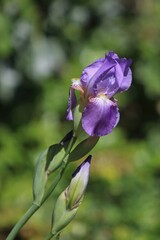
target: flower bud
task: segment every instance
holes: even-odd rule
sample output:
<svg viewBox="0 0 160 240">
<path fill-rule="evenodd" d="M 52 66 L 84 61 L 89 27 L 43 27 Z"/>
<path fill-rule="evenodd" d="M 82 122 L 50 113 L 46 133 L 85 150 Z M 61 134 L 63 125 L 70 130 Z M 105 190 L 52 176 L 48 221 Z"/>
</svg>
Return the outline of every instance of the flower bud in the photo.
<svg viewBox="0 0 160 240">
<path fill-rule="evenodd" d="M 75 208 L 71 210 L 69 209 L 67 209 L 66 202 L 66 198 L 65 191 L 63 191 L 58 198 L 56 203 L 52 219 L 52 229 L 51 231 L 53 235 L 56 235 L 58 233 L 70 223 L 74 217 L 78 209 L 78 207 Z"/>
<path fill-rule="evenodd" d="M 83 197 L 86 187 L 88 183 L 89 175 L 90 163 L 91 159 L 91 155 L 76 169 L 77 170 L 73 173 L 71 182 L 69 186 L 66 190 L 66 192 L 67 204 L 68 208 L 72 209 L 76 207 L 76 206 L 80 204 L 81 200 Z"/>
<path fill-rule="evenodd" d="M 83 198 L 86 187 L 88 182 L 89 177 L 89 173 L 91 157 L 90 155 L 76 170 L 72 175 L 72 179 L 70 184 L 61 194 L 57 200 L 53 214 L 52 223 L 52 234 L 55 235 L 59 233 L 63 228 L 69 224 L 74 217 Z"/>
</svg>

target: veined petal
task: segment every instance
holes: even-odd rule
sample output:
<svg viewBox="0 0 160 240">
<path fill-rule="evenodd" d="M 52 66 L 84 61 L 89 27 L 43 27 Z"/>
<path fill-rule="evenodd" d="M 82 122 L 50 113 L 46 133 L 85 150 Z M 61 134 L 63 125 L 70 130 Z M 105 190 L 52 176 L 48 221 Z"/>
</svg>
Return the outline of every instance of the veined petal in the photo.
<svg viewBox="0 0 160 240">
<path fill-rule="evenodd" d="M 75 90 L 71 85 L 70 89 L 68 102 L 68 106 L 66 119 L 69 120 L 73 120 L 73 116 L 72 111 L 75 106 L 76 106 L 77 102 L 76 95 L 75 94 Z"/>
<path fill-rule="evenodd" d="M 130 67 L 130 66 L 132 62 L 132 60 L 131 59 L 127 60 L 126 58 L 120 58 L 122 59 L 118 59 L 117 61 L 121 67 L 121 68 L 123 72 L 123 80 L 119 85 L 119 87 L 118 92 L 122 92 L 127 90 L 130 86 L 132 81 L 132 73 Z"/>
<path fill-rule="evenodd" d="M 94 98 L 90 98 L 90 99 L 86 107 L 83 112 L 82 117 L 82 126 L 87 133 L 92 136 L 94 135 L 99 136 L 103 136 L 109 134 L 116 125 L 118 123 L 119 117 L 119 113 L 117 103 L 109 99 L 104 95 L 100 95 L 100 96 Z"/>
<path fill-rule="evenodd" d="M 130 87 L 132 79 L 132 73 L 130 67 L 131 63 L 132 63 L 131 59 L 127 60 L 126 58 L 119 58 L 117 54 L 116 54 L 112 51 L 111 50 L 107 56 L 106 54 L 106 57 L 108 60 L 113 59 L 111 60 L 116 62 L 115 66 L 108 71 L 99 78 L 94 86 L 95 91 L 96 95 L 100 93 L 104 93 L 105 94 L 110 98 L 116 94 L 117 92 L 121 92 L 125 91 Z"/>
<path fill-rule="evenodd" d="M 101 58 L 99 59 L 86 67 L 83 71 L 80 79 L 81 82 L 83 87 L 87 87 L 85 86 L 87 85 L 89 81 L 98 70 L 102 65 L 105 60 L 105 58 Z"/>
<path fill-rule="evenodd" d="M 101 81 L 97 83 L 96 88 L 96 94 L 103 94 L 107 95 L 108 98 L 110 98 L 115 95 L 119 88 L 119 84 L 122 82 L 124 77 L 123 74 L 122 70 L 119 64 L 116 64 L 112 69 L 108 71 L 106 75 L 104 80 L 102 79 Z"/>
<path fill-rule="evenodd" d="M 95 73 L 91 79 L 89 81 L 87 85 L 87 94 L 90 95 L 94 95 L 94 94 L 96 95 L 97 88 L 97 84 L 101 81 L 105 81 L 108 77 L 108 72 L 116 65 L 116 61 L 111 58 L 111 57 L 106 55 L 105 58 L 106 56 L 105 60 L 101 66 Z"/>
</svg>

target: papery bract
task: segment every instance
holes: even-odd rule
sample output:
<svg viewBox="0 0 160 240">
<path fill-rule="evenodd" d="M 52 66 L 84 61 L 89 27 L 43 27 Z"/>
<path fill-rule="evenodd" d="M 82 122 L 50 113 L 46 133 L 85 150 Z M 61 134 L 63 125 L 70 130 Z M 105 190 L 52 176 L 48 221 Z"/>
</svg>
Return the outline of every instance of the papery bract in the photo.
<svg viewBox="0 0 160 240">
<path fill-rule="evenodd" d="M 103 136 L 109 134 L 112 130 L 117 124 L 119 120 L 119 112 L 117 102 L 113 97 L 116 93 L 126 91 L 130 87 L 132 79 L 132 75 L 130 67 L 131 63 L 131 59 L 127 60 L 126 58 L 119 58 L 118 55 L 111 51 L 105 57 L 99 59 L 88 66 L 83 70 L 80 80 L 76 79 L 73 80 L 70 90 L 70 95 L 68 103 L 67 118 L 69 120 L 74 120 L 72 112 L 77 102 L 76 96 L 74 91 L 76 90 L 80 91 L 81 95 L 79 102 L 81 106 L 82 112 L 82 126 L 85 132 L 91 136 Z"/>
</svg>

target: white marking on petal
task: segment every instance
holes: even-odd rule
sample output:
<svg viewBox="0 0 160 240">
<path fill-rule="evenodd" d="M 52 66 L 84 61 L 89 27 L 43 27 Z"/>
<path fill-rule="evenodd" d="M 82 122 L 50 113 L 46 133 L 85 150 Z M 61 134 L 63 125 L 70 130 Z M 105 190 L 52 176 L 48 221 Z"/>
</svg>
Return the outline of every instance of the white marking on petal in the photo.
<svg viewBox="0 0 160 240">
<path fill-rule="evenodd" d="M 105 103 L 110 102 L 110 101 L 105 94 L 99 94 L 98 96 L 94 98 L 92 96 L 89 100 L 89 102 L 94 102 L 96 104 L 102 104 L 103 105 Z"/>
<path fill-rule="evenodd" d="M 82 85 L 80 81 L 80 79 L 76 78 L 74 79 L 72 79 L 72 88 L 76 89 L 77 90 L 78 90 L 83 93 L 84 91 Z"/>
<path fill-rule="evenodd" d="M 112 76 L 108 78 L 109 83 L 112 85 L 115 83 L 115 78 L 112 74 Z"/>
</svg>

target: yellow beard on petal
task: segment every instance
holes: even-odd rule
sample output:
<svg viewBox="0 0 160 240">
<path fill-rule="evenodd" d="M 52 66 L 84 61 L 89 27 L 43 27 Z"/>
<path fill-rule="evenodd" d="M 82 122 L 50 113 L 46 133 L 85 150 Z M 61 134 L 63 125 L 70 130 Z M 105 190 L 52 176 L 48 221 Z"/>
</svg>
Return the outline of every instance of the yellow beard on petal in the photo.
<svg viewBox="0 0 160 240">
<path fill-rule="evenodd" d="M 106 95 L 101 93 L 100 95 L 99 93 L 97 97 L 105 101 L 108 101 L 109 99 Z"/>
</svg>

